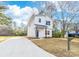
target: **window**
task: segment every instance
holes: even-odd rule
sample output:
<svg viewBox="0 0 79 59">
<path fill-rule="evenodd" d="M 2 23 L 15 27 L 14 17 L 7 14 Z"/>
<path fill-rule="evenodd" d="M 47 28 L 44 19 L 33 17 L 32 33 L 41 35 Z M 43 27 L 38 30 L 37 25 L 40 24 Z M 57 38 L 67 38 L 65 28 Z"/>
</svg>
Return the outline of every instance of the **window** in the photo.
<svg viewBox="0 0 79 59">
<path fill-rule="evenodd" d="M 48 31 L 47 33 L 49 36 L 50 32 L 50 31 Z"/>
<path fill-rule="evenodd" d="M 39 18 L 39 22 L 41 23 L 41 18 Z"/>
<path fill-rule="evenodd" d="M 50 21 L 46 21 L 46 25 L 50 25 Z"/>
<path fill-rule="evenodd" d="M 45 34 L 46 35 L 50 35 L 50 31 L 46 31 Z"/>
</svg>

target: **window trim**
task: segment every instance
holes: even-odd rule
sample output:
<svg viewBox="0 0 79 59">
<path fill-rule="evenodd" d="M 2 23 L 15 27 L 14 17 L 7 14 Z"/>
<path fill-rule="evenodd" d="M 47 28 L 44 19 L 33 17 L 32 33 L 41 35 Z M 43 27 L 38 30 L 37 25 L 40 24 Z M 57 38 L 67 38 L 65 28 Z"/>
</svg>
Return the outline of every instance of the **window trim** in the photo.
<svg viewBox="0 0 79 59">
<path fill-rule="evenodd" d="M 50 25 L 50 21 L 46 21 L 46 25 Z"/>
<path fill-rule="evenodd" d="M 39 23 L 41 23 L 41 18 L 39 18 Z"/>
<path fill-rule="evenodd" d="M 50 35 L 50 31 L 47 31 L 47 35 Z"/>
</svg>

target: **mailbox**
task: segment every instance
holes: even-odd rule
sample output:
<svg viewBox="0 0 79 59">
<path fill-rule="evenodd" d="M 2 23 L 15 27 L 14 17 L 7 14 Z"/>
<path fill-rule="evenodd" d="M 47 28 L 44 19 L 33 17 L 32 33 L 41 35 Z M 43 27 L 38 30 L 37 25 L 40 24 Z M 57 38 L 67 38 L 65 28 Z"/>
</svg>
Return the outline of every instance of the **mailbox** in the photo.
<svg viewBox="0 0 79 59">
<path fill-rule="evenodd" d="M 79 33 L 68 33 L 68 37 L 79 37 Z"/>
</svg>

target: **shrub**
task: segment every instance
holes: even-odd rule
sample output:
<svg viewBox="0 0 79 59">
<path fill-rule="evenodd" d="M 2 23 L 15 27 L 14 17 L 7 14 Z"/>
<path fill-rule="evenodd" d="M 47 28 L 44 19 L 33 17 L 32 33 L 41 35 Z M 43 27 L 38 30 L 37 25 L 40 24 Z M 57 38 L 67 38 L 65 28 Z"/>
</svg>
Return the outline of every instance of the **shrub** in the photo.
<svg viewBox="0 0 79 59">
<path fill-rule="evenodd" d="M 61 36 L 61 32 L 53 32 L 53 37 L 58 38 L 62 37 Z"/>
<path fill-rule="evenodd" d="M 13 33 L 17 36 L 22 36 L 27 35 L 27 32 L 20 30 L 13 30 Z"/>
</svg>

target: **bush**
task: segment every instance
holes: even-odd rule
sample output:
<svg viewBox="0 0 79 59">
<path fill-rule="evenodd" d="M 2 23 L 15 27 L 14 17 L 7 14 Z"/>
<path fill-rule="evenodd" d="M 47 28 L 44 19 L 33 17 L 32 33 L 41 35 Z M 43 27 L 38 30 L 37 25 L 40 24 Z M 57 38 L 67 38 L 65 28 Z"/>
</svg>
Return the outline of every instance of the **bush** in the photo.
<svg viewBox="0 0 79 59">
<path fill-rule="evenodd" d="M 61 32 L 53 32 L 53 37 L 58 38 L 62 37 L 61 36 Z"/>
<path fill-rule="evenodd" d="M 13 33 L 17 36 L 23 36 L 27 35 L 27 32 L 21 30 L 17 30 L 15 31 L 14 29 Z"/>
</svg>

